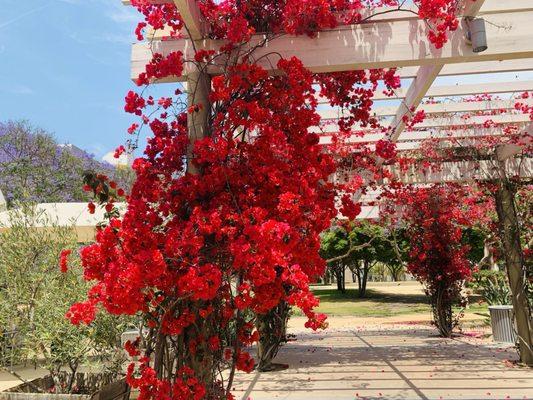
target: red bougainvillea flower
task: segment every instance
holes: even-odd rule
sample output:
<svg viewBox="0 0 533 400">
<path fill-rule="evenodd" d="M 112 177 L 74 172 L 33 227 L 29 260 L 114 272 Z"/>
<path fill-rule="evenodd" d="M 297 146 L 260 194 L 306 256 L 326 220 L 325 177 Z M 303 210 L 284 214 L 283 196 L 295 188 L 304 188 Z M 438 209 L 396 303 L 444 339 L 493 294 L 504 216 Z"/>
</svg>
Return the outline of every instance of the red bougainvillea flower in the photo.
<svg viewBox="0 0 533 400">
<path fill-rule="evenodd" d="M 386 159 L 394 156 L 394 145 L 384 142 L 376 149 L 351 147 L 349 139 L 358 128 L 384 129 L 371 113 L 372 99 L 380 86 L 389 96 L 401 84 L 394 68 L 312 75 L 297 58 L 280 59 L 277 55 L 268 60 L 278 73 L 272 74 L 254 62 L 253 52 L 243 57 L 242 47 L 257 31 L 273 37 L 282 33 L 315 36 L 319 30 L 361 21 L 370 6 L 399 6 L 398 1 L 298 0 L 270 0 L 226 1 L 198 0 L 198 4 L 211 38 L 220 40 L 220 48 L 154 53 L 135 83 L 144 89 L 125 96 L 125 111 L 139 117 L 139 122 L 128 127 L 128 134 L 138 134 L 145 128 L 151 132 L 143 155 L 132 163 L 136 177 L 123 218 L 113 217 L 97 231 L 95 243 L 80 250 L 85 279 L 95 281 L 86 301 L 73 305 L 67 315 L 74 324 L 91 323 L 98 308 L 114 314 L 141 315 L 148 332 L 143 350 L 138 342 L 126 345 L 130 353 L 142 356 L 128 367 L 128 384 L 140 390 L 139 399 L 231 399 L 231 380 L 225 389 L 218 372 L 227 367 L 250 372 L 256 364 L 246 349 L 259 339 L 254 316 L 267 313 L 283 302 L 301 309 L 308 318 L 306 326 L 315 330 L 327 326 L 325 316 L 314 312 L 319 300 L 310 292 L 309 283 L 324 273 L 325 265 L 319 254 L 321 233 L 338 214 L 336 202 L 345 216 L 355 219 L 361 208 L 350 196 L 364 184 L 360 174 L 367 171 L 370 180 L 379 178 L 375 153 Z M 187 104 L 180 88 L 172 88 L 169 94 L 156 100 L 144 90 L 151 82 L 172 79 L 197 67 L 205 71 L 212 67 L 220 69 L 209 85 L 209 103 Z M 181 16 L 172 2 L 157 4 L 148 0 L 131 0 L 143 17 L 134 33 L 142 41 L 148 28 L 169 33 L 165 40 L 174 40 L 187 33 Z M 438 46 L 443 45 L 448 31 L 456 28 L 455 0 L 415 0 L 420 15 L 431 22 L 428 37 Z M 330 141 L 332 145 L 325 146 L 319 134 L 318 93 L 331 105 L 346 111 Z M 207 134 L 192 143 L 188 135 L 188 122 L 205 111 L 208 115 Z M 119 197 L 124 192 L 110 187 L 106 179 L 97 177 L 91 188 L 101 204 L 113 205 L 107 194 L 115 190 Z M 161 359 L 174 356 L 171 370 L 162 369 Z M 330 178 L 336 171 L 342 175 L 336 182 Z M 95 213 L 95 203 L 89 203 L 90 212 Z"/>
<path fill-rule="evenodd" d="M 72 250 L 70 249 L 65 249 L 61 251 L 59 261 L 59 266 L 62 273 L 66 273 L 68 270 L 68 259 L 72 252 Z"/>
</svg>

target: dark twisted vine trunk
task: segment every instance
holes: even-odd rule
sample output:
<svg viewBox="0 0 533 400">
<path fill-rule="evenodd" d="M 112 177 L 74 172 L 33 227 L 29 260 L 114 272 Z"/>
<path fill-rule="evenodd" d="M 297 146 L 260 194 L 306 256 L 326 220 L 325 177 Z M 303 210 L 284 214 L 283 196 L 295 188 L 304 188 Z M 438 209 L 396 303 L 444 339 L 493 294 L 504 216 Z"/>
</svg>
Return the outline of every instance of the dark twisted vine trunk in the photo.
<svg viewBox="0 0 533 400">
<path fill-rule="evenodd" d="M 287 340 L 287 323 L 289 318 L 290 306 L 284 301 L 266 314 L 257 315 L 257 327 L 260 336 L 257 347 L 258 370 L 263 372 L 278 369 L 281 365 L 272 363 L 278 353 L 280 348 Z"/>
<path fill-rule="evenodd" d="M 452 307 L 455 295 L 450 288 L 447 288 L 445 284 L 440 283 L 431 297 L 431 303 L 433 315 L 433 320 L 441 336 L 447 338 L 451 338 L 455 325 Z"/>
</svg>

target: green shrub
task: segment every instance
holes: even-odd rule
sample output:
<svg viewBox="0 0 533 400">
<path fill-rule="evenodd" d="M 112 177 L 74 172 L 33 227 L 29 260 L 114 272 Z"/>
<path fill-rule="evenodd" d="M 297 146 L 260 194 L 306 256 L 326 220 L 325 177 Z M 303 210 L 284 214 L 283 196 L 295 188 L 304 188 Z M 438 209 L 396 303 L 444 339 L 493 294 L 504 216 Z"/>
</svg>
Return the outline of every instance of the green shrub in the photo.
<svg viewBox="0 0 533 400">
<path fill-rule="evenodd" d="M 69 393 L 75 390 L 71 379 L 65 387 L 60 379 L 66 372 L 73 378 L 82 365 L 89 365 L 104 373 L 121 374 L 125 355 L 120 345 L 120 335 L 125 330 L 126 319 L 102 313 L 90 325 L 73 326 L 65 315 L 71 304 L 84 298 L 89 285 L 84 279 L 77 252 L 76 234 L 71 227 L 59 226 L 53 221 L 49 221 L 32 206 L 26 205 L 11 211 L 9 229 L 0 230 L 0 334 L 10 332 L 0 344 L 0 355 L 5 356 L 0 361 L 0 366 L 8 367 L 13 364 L 30 362 L 48 369 L 55 383 L 56 393 Z M 59 255 L 63 249 L 71 249 L 67 272 L 61 272 L 59 266 Z M 35 228 L 44 225 L 48 228 Z"/>
<path fill-rule="evenodd" d="M 511 304 L 511 294 L 510 289 L 505 272 L 501 271 L 495 271 L 484 270 L 473 273 L 471 285 L 482 297 L 489 305 L 506 305 Z"/>
</svg>

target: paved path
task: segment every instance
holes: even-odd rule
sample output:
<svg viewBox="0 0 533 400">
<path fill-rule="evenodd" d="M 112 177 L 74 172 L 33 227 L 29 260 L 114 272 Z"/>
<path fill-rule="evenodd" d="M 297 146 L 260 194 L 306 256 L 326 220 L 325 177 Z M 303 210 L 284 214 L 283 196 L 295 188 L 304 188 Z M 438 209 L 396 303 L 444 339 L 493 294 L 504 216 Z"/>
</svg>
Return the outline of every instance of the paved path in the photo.
<svg viewBox="0 0 533 400">
<path fill-rule="evenodd" d="M 435 336 L 436 331 L 427 327 L 377 327 L 360 330 L 332 330 L 315 334 L 302 332 L 297 334 L 297 340 L 286 345 L 281 351 L 277 361 L 289 364 L 290 368 L 286 371 L 240 375 L 235 386 L 236 399 L 271 400 L 275 399 L 298 400 L 324 400 L 395 399 L 410 400 L 451 399 L 473 400 L 484 399 L 533 399 L 533 370 L 519 367 L 510 362 L 517 359 L 514 348 L 498 346 L 478 339 L 463 337 L 453 340 L 445 340 Z"/>
<path fill-rule="evenodd" d="M 417 326 L 394 324 L 368 325 L 364 328 L 352 328 L 350 320 L 331 318 L 332 328 L 324 332 L 312 333 L 303 329 L 300 319 L 293 319 L 291 330 L 296 336 L 296 340 L 289 343 L 282 349 L 277 361 L 291 365 L 288 370 L 268 373 L 239 374 L 237 379 L 234 392 L 237 400 L 360 400 L 364 399 L 419 400 L 449 399 L 464 400 L 499 399 L 533 400 L 533 369 L 522 368 L 511 363 L 517 359 L 515 350 L 508 346 L 502 346 L 468 336 L 450 340 L 438 338 L 435 330 L 427 326 Z M 0 391 L 18 384 L 17 379 L 0 370 Z M 17 369 L 27 379 L 41 376 L 44 370 Z"/>
</svg>

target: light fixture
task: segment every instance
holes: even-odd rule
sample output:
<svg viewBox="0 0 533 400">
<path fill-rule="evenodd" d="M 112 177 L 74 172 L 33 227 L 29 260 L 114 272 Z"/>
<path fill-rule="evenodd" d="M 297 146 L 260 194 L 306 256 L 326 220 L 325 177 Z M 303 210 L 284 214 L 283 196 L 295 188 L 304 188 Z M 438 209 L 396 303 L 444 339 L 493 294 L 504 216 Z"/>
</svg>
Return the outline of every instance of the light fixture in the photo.
<svg viewBox="0 0 533 400">
<path fill-rule="evenodd" d="M 467 40 L 471 43 L 474 53 L 479 53 L 483 52 L 488 49 L 486 32 L 485 21 L 483 18 L 471 18 L 467 17 L 465 19 L 467 30 Z"/>
</svg>

